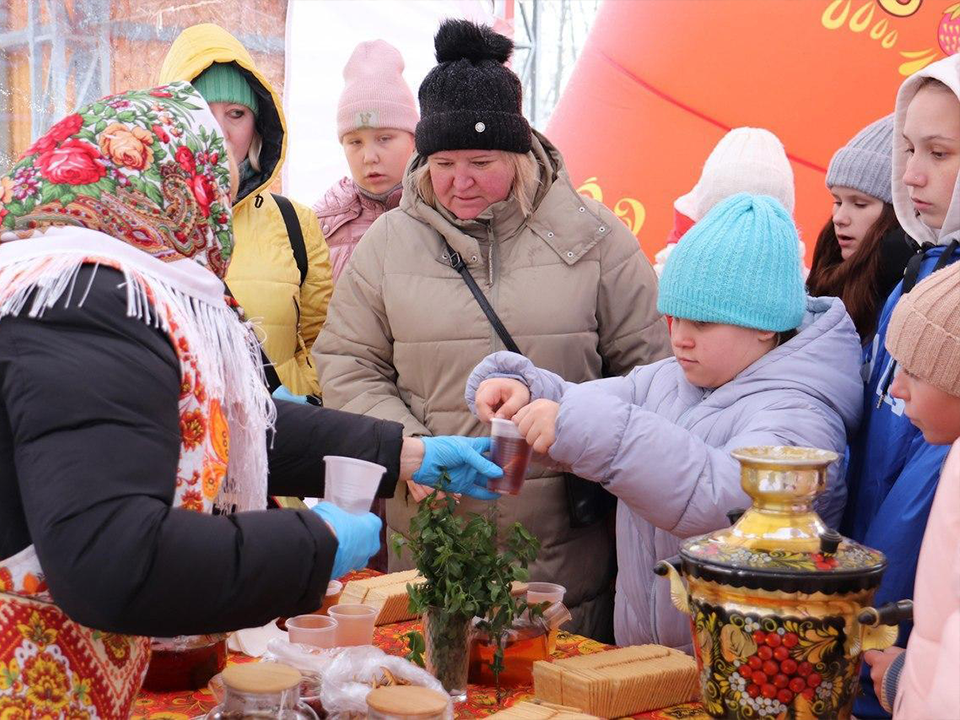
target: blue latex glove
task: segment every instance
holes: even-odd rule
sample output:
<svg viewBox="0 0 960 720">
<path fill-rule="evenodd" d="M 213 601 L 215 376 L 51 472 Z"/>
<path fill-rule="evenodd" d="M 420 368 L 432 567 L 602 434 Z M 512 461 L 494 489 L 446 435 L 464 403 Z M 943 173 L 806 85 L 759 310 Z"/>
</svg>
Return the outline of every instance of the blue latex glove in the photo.
<svg viewBox="0 0 960 720">
<path fill-rule="evenodd" d="M 307 395 L 293 395 L 285 386 L 281 385 L 273 392 L 272 397 L 276 400 L 280 400 L 302 404 L 308 404 Z"/>
<path fill-rule="evenodd" d="M 338 545 L 331 577 L 335 579 L 341 577 L 351 570 L 359 570 L 365 568 L 369 560 L 380 549 L 380 531 L 382 527 L 382 520 L 372 513 L 357 515 L 348 512 L 327 501 L 322 501 L 311 509 L 330 525 L 337 537 Z"/>
<path fill-rule="evenodd" d="M 486 489 L 487 479 L 500 477 L 504 474 L 500 467 L 483 457 L 481 453 L 490 450 L 490 438 L 469 438 L 457 436 L 442 436 L 438 437 L 421 437 L 425 447 L 424 457 L 421 466 L 412 476 L 414 482 L 436 488 L 441 473 L 445 471 L 450 479 L 449 485 L 445 488 L 447 492 L 466 495 L 483 500 L 495 500 L 499 495 Z"/>
</svg>

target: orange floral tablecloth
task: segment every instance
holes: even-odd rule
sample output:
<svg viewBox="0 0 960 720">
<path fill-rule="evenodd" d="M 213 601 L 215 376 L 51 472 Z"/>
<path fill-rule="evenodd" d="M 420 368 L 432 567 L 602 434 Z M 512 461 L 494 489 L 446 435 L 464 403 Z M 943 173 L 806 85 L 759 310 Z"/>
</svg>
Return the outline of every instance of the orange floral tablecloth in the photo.
<svg viewBox="0 0 960 720">
<path fill-rule="evenodd" d="M 208 689 L 175 693 L 141 693 L 134 705 L 132 717 L 136 720 L 188 720 L 209 711 L 216 703 Z M 533 686 L 527 686 L 506 690 L 502 707 L 497 706 L 495 688 L 470 684 L 467 700 L 456 707 L 456 718 L 481 718 L 533 696 Z M 419 621 L 409 621 L 375 628 L 374 644 L 388 654 L 403 656 L 407 651 L 404 634 L 420 627 Z M 559 632 L 554 657 L 559 658 L 590 654 L 606 650 L 612 647 L 578 635 Z M 655 720 L 710 720 L 699 704 L 691 703 L 641 714 L 633 717 Z M 252 662 L 251 658 L 232 652 L 227 662 Z M 372 571 L 364 571 L 345 578 L 357 579 L 378 574 Z"/>
</svg>

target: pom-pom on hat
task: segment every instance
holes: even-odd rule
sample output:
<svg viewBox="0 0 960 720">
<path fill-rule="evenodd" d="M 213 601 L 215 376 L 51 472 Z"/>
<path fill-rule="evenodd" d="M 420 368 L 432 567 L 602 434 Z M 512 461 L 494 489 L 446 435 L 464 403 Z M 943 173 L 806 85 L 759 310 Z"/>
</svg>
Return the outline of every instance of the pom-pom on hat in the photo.
<svg viewBox="0 0 960 720">
<path fill-rule="evenodd" d="M 682 237 L 668 258 L 659 284 L 658 311 L 663 314 L 696 321 L 719 323 L 778 332 L 796 329 L 802 321 L 806 306 L 806 295 L 802 274 L 797 230 L 790 216 L 779 201 L 771 197 L 739 193 L 720 202 Z"/>
<path fill-rule="evenodd" d="M 492 149 L 521 153 L 529 152 L 532 146 L 532 134 L 529 124 L 522 114 L 522 87 L 519 79 L 505 64 L 513 50 L 513 41 L 487 27 L 465 20 L 445 20 L 435 36 L 435 47 L 438 64 L 428 74 L 419 88 L 421 118 L 416 128 L 415 139 L 418 153 L 425 156 L 444 150 L 467 149 L 487 150 Z"/>
</svg>

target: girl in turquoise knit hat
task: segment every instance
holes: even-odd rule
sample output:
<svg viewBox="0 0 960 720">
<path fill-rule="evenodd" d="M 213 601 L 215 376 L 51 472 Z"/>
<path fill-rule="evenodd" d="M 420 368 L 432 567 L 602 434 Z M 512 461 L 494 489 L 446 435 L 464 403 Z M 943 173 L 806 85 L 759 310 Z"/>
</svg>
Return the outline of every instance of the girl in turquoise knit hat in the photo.
<svg viewBox="0 0 960 720">
<path fill-rule="evenodd" d="M 796 227 L 784 207 L 771 197 L 737 194 L 719 203 L 682 238 L 666 263 L 660 286 L 658 310 L 673 317 L 671 340 L 675 357 L 634 369 L 629 375 L 573 385 L 515 353 L 501 352 L 487 357 L 471 374 L 465 400 L 481 420 L 512 418 L 535 451 L 582 477 L 600 483 L 618 498 L 617 527 L 618 573 L 615 614 L 617 644 L 657 643 L 691 651 L 689 621 L 670 604 L 668 584 L 651 582 L 653 565 L 677 553 L 682 539 L 727 526 L 726 511 L 750 504 L 740 485 L 740 470 L 730 451 L 745 446 L 770 445 L 810 446 L 844 453 L 847 433 L 857 429 L 862 403 L 862 386 L 859 379 L 860 341 L 853 324 L 838 298 L 808 298 L 804 291 Z M 829 525 L 838 523 L 846 492 L 835 466 L 829 474 L 827 491 L 818 499 L 818 510 Z"/>
</svg>

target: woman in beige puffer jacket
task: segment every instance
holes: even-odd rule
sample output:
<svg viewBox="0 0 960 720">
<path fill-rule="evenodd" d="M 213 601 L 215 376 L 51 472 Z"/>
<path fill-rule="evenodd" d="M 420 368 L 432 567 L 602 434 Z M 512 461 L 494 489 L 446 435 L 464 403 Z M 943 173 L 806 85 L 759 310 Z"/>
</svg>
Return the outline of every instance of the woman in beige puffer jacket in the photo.
<svg viewBox="0 0 960 720">
<path fill-rule="evenodd" d="M 421 120 L 416 135 L 418 152 L 407 169 L 401 206 L 378 218 L 362 238 L 337 286 L 324 329 L 313 349 L 326 406 L 401 422 L 407 435 L 488 434 L 464 403 L 464 384 L 477 361 L 504 346 L 456 269 L 443 241 L 459 254 L 521 351 L 534 362 L 575 383 L 623 372 L 670 355 L 666 324 L 656 310 L 657 279 L 633 235 L 606 207 L 575 192 L 558 152 L 542 135 L 531 131 L 520 113 L 519 80 L 502 65 L 509 53 L 501 50 L 507 39 L 464 21 L 447 21 L 437 35 L 438 64 L 420 87 Z M 530 578 L 563 583 L 574 618 L 568 629 L 601 639 L 612 639 L 612 582 L 615 572 L 612 533 L 605 522 L 572 529 L 563 475 L 533 465 L 520 495 L 500 497 L 493 510 L 502 531 L 518 520 L 540 539 L 542 547 Z M 387 521 L 393 531 L 406 532 L 424 488 L 410 484 L 388 502 Z M 451 32 L 480 34 L 492 51 L 485 55 L 454 55 L 448 44 Z M 470 76 L 497 87 L 467 99 L 449 89 L 467 75 L 461 86 L 476 91 Z M 490 196 L 490 173 L 510 172 L 500 197 Z M 462 512 L 482 512 L 488 505 L 465 497 L 460 505 Z M 409 557 L 390 556 L 391 571 L 412 566 Z M 511 94 L 509 117 L 502 107 L 484 108 Z M 478 43 L 454 41 L 454 49 L 476 47 Z"/>
</svg>

